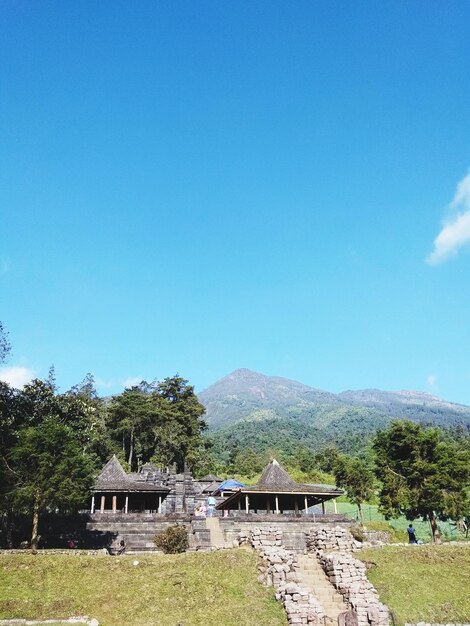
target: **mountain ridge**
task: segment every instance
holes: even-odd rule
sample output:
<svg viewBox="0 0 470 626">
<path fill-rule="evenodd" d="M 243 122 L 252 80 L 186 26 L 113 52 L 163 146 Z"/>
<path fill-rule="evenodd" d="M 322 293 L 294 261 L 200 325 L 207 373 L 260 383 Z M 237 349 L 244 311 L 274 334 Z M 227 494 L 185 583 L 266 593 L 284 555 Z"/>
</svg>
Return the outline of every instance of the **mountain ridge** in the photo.
<svg viewBox="0 0 470 626">
<path fill-rule="evenodd" d="M 387 391 L 375 389 L 349 390 L 336 394 L 306 385 L 300 382 L 277 376 L 269 376 L 243 368 L 234 371 L 211 385 L 199 394 L 199 399 L 206 408 L 206 421 L 213 436 L 223 448 L 226 441 L 237 447 L 252 447 L 258 451 L 271 447 L 295 448 L 302 444 L 314 450 L 333 442 L 346 449 L 358 448 L 373 436 L 377 429 L 384 428 L 394 419 L 409 419 L 417 422 L 444 427 L 462 427 L 470 431 L 470 407 L 444 400 L 425 392 L 407 390 Z"/>
<path fill-rule="evenodd" d="M 316 404 L 349 405 L 371 406 L 375 407 L 407 405 L 420 407 L 430 410 L 434 408 L 447 409 L 470 418 L 470 406 L 448 401 L 428 392 L 413 390 L 382 390 L 375 388 L 342 391 L 337 394 L 316 388 L 294 380 L 279 376 L 270 376 L 244 368 L 235 370 L 217 381 L 198 394 L 199 399 L 206 407 L 206 420 L 210 426 L 217 427 L 224 423 L 233 421 L 233 418 L 239 419 L 249 414 L 249 410 L 265 408 L 276 410 L 297 405 L 303 401 Z M 221 415 L 224 409 L 227 411 L 225 417 Z"/>
</svg>

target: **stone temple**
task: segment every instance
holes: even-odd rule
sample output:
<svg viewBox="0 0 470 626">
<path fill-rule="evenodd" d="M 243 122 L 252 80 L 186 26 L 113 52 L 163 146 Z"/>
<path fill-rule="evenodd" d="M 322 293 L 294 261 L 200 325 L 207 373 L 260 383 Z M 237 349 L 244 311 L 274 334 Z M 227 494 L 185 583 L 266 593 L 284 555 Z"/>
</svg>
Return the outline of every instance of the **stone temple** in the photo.
<svg viewBox="0 0 470 626">
<path fill-rule="evenodd" d="M 115 456 L 104 467 L 94 485 L 87 530 L 116 538 L 124 539 L 129 551 L 155 550 L 153 535 L 178 522 L 186 526 L 191 549 L 207 549 L 232 545 L 239 535 L 250 531 L 256 525 L 257 529 L 274 523 L 284 534 L 284 545 L 300 550 L 304 548 L 305 536 L 313 524 L 347 522 L 345 517 L 326 511 L 325 502 L 336 498 L 344 493 L 334 487 L 296 483 L 275 459 L 266 467 L 256 485 L 246 486 L 211 475 L 195 480 L 187 468 L 179 474 L 174 467 L 163 470 L 151 464 L 144 465 L 138 473 L 126 473 Z M 207 518 L 199 513 L 205 511 L 210 495 L 215 505 L 213 516 Z"/>
</svg>

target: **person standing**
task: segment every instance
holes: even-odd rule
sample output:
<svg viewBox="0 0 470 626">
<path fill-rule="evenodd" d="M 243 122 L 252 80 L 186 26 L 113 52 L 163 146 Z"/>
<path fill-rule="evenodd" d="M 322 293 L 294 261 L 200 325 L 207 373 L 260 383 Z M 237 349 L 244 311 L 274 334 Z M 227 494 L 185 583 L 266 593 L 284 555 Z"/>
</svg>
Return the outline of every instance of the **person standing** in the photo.
<svg viewBox="0 0 470 626">
<path fill-rule="evenodd" d="M 416 544 L 417 542 L 415 533 L 415 529 L 414 529 L 412 524 L 410 523 L 408 527 L 407 526 L 407 531 L 409 539 L 409 544 Z"/>
<path fill-rule="evenodd" d="M 207 500 L 207 515 L 210 517 L 214 516 L 215 512 L 216 498 L 212 495 L 210 495 Z"/>
</svg>

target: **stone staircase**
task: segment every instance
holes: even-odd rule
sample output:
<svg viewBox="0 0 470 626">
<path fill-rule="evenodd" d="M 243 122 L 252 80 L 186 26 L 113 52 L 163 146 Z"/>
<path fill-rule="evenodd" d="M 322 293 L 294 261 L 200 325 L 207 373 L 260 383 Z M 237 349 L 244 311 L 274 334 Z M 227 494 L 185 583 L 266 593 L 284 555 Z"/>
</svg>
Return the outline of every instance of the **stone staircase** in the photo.
<svg viewBox="0 0 470 626">
<path fill-rule="evenodd" d="M 218 517 L 207 517 L 205 521 L 206 521 L 206 527 L 210 532 L 210 542 L 212 547 L 218 548 L 222 548 L 226 547 L 226 543 L 223 532 L 220 525 Z"/>
<path fill-rule="evenodd" d="M 338 593 L 325 574 L 321 565 L 317 558 L 312 554 L 306 555 L 298 555 L 297 559 L 300 567 L 299 572 L 302 578 L 301 585 L 306 587 L 321 604 L 325 611 L 328 621 L 338 624 L 338 615 L 348 609 L 348 605 L 344 602 L 342 595 Z"/>
</svg>

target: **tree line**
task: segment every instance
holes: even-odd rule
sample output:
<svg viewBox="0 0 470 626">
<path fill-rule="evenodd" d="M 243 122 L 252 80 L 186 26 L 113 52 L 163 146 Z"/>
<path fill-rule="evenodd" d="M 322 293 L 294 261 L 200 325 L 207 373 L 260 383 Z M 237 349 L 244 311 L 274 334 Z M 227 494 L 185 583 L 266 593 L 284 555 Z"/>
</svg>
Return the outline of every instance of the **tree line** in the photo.
<svg viewBox="0 0 470 626">
<path fill-rule="evenodd" d="M 182 471 L 186 464 L 194 470 L 205 456 L 206 442 L 202 435 L 207 426 L 202 418 L 205 409 L 199 402 L 192 386 L 178 375 L 150 383 L 144 381 L 109 399 L 98 398 L 92 375 L 88 374 L 82 382 L 64 393 L 59 393 L 56 386 L 53 367 L 46 380 L 35 379 L 20 389 L 15 389 L 0 381 L 0 513 L 5 533 L 11 537 L 13 519 L 19 514 L 32 515 L 32 547 L 37 547 L 40 512 L 53 511 L 65 513 L 77 510 L 87 502 L 94 479 L 105 463 L 115 453 L 129 471 L 138 471 L 143 464 L 152 462 L 161 467 L 176 464 L 177 470 Z"/>
<path fill-rule="evenodd" d="M 347 456 L 332 448 L 324 455 L 323 464 L 328 464 L 335 477 L 337 486 L 344 488 L 349 500 L 357 506 L 362 521 L 362 504 L 377 495 L 380 510 L 388 520 L 404 515 L 410 521 L 419 518 L 430 523 L 433 540 L 439 542 L 438 520 L 469 518 L 470 512 L 470 458 L 468 437 L 454 439 L 438 427 L 428 427 L 406 420 L 397 420 L 384 430 L 379 430 L 372 442 L 371 453 L 368 460 Z"/>
<path fill-rule="evenodd" d="M 46 380 L 35 379 L 20 390 L 0 381 L 0 515 L 7 537 L 14 516 L 23 513 L 32 515 L 32 546 L 37 544 L 39 515 L 44 510 L 63 512 L 74 511 L 87 501 L 94 478 L 108 459 L 115 453 L 128 471 L 137 471 L 148 461 L 162 467 L 174 464 L 180 472 L 187 464 L 197 476 L 210 472 L 254 477 L 274 457 L 278 458 L 298 481 L 321 482 L 333 474 L 337 486 L 344 488 L 349 500 L 356 505 L 362 518 L 362 503 L 378 497 L 380 509 L 387 519 L 403 515 L 411 520 L 420 517 L 430 522 L 434 539 L 438 539 L 437 520 L 456 519 L 469 515 L 470 440 L 466 432 L 446 432 L 436 427 L 428 427 L 405 420 L 397 421 L 380 430 L 360 454 L 345 454 L 339 446 L 325 445 L 316 455 L 310 447 L 299 442 L 284 449 L 291 433 L 285 429 L 276 449 L 267 447 L 264 452 L 251 448 L 240 448 L 236 439 L 231 440 L 229 435 L 215 444 L 205 433 L 207 426 L 203 419 L 205 410 L 188 381 L 178 375 L 149 383 L 145 381 L 107 399 L 98 397 L 92 374 L 87 374 L 83 381 L 64 393 L 58 393 L 53 367 Z M 0 322 L 0 364 L 11 350 L 7 336 Z"/>
</svg>

